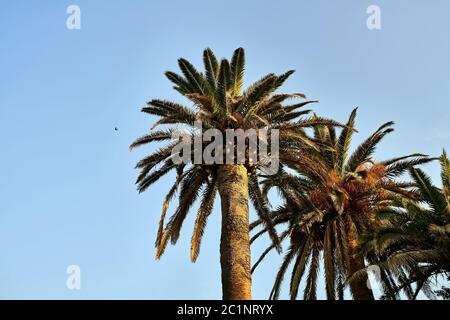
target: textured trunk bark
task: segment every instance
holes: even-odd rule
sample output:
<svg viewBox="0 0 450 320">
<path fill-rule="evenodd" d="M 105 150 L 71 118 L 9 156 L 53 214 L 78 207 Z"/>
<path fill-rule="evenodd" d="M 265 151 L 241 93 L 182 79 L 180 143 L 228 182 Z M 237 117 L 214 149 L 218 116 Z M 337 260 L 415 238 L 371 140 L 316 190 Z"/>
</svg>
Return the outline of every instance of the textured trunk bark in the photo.
<svg viewBox="0 0 450 320">
<path fill-rule="evenodd" d="M 350 290 L 355 301 L 356 300 L 375 300 L 372 290 L 367 286 L 368 280 L 368 275 L 366 272 L 363 277 L 350 282 Z M 365 268 L 364 258 L 359 258 L 356 253 L 356 240 L 352 239 L 351 238 L 348 244 L 349 252 L 350 275 L 361 269 Z"/>
<path fill-rule="evenodd" d="M 221 165 L 218 170 L 218 186 L 221 199 L 222 219 L 222 224 L 220 250 L 220 255 L 222 274 L 222 288 L 224 300 L 251 300 L 251 270 L 250 253 L 249 230 L 248 186 L 248 177 L 246 168 L 241 165 Z"/>
</svg>

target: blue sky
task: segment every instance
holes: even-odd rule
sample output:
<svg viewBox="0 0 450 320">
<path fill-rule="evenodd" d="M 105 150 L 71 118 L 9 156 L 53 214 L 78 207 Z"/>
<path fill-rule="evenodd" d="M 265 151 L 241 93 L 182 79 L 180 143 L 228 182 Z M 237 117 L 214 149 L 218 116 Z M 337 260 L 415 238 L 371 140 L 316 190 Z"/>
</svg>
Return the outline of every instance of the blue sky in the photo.
<svg viewBox="0 0 450 320">
<path fill-rule="evenodd" d="M 220 213 L 217 207 L 209 223 L 198 264 L 189 262 L 189 244 L 194 214 L 186 221 L 178 246 L 169 248 L 161 262 L 155 262 L 153 245 L 162 201 L 171 179 L 166 179 L 140 196 L 133 185 L 137 173 L 133 166 L 149 149 L 129 153 L 126 148 L 137 137 L 147 132 L 153 120 L 140 113 L 140 109 L 150 98 L 161 98 L 184 102 L 172 89 L 162 72 L 176 69 L 176 61 L 181 55 L 200 67 L 203 48 L 211 47 L 217 55 L 229 57 L 235 48 L 243 46 L 247 54 L 247 85 L 269 72 L 281 73 L 294 68 L 297 72 L 284 87 L 284 92 L 301 92 L 322 102 L 314 108 L 318 114 L 345 121 L 355 105 L 359 107 L 357 143 L 385 121 L 396 121 L 396 132 L 384 141 L 375 158 L 382 159 L 417 152 L 438 156 L 444 147 L 450 148 L 449 104 L 450 98 L 450 18 L 450 2 L 446 0 L 396 1 L 234 1 L 105 1 L 8 1 L 0 0 L 0 141 L 2 149 L 0 160 L 0 299 L 217 299 L 221 297 L 219 259 Z M 254 298 L 267 298 L 281 258 L 273 253 L 254 276 Z M 366 28 L 366 8 L 372 3 L 381 7 L 382 30 L 371 31 Z M 66 288 L 66 267 L 79 264 L 82 274 L 82 289 L 74 292 Z M 81 7 L 81 30 L 66 29 L 66 9 L 71 3 Z M 265 238 L 251 249 L 255 259 L 268 242 Z M 438 181 L 438 167 L 437 162 L 424 167 Z M 321 286 L 318 297 L 325 296 Z"/>
</svg>

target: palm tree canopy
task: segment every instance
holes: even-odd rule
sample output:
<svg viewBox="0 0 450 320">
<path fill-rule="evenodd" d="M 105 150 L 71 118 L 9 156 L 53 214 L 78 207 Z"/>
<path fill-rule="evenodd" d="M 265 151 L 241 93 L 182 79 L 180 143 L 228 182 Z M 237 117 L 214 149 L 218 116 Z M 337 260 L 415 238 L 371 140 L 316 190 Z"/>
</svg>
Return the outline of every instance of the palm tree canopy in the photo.
<svg viewBox="0 0 450 320">
<path fill-rule="evenodd" d="M 357 108 L 350 115 L 347 123 L 338 136 L 334 127 L 325 125 L 314 127 L 314 141 L 320 148 L 307 150 L 311 162 L 286 161 L 294 172 L 282 169 L 276 176 L 265 179 L 263 190 L 265 197 L 271 188 L 276 188 L 285 203 L 273 212 L 273 225 L 288 223 L 288 228 L 279 236 L 283 239 L 290 239 L 290 247 L 280 268 L 270 297 L 275 299 L 279 297 L 281 283 L 289 264 L 294 263 L 290 285 L 290 295 L 292 299 L 297 298 L 300 282 L 308 270 L 304 295 L 304 299 L 315 299 L 320 253 L 323 257 L 325 272 L 327 297 L 333 300 L 336 296 L 342 299 L 346 280 L 351 275 L 349 263 L 352 254 L 348 246 L 357 246 L 357 237 L 370 227 L 374 221 L 373 212 L 385 207 L 400 195 L 412 198 L 417 197 L 417 192 L 409 188 L 412 184 L 394 181 L 394 178 L 402 175 L 412 166 L 428 162 L 430 158 L 422 154 L 414 154 L 385 161 L 375 162 L 372 157 L 376 147 L 384 137 L 393 131 L 392 122 L 385 123 L 357 147 L 353 153 L 349 153 L 351 141 L 354 131 Z M 270 245 L 253 267 L 254 270 L 262 260 L 274 247 Z M 267 231 L 264 229 L 253 237 L 252 242 Z M 253 229 L 260 224 L 260 219 L 251 225 Z"/>
<path fill-rule="evenodd" d="M 440 158 L 441 169 L 442 189 L 432 184 L 431 178 L 420 169 L 416 168 L 410 168 L 409 173 L 419 196 L 415 199 L 399 199 L 388 207 L 378 212 L 378 218 L 383 222 L 383 226 L 367 234 L 361 246 L 361 254 L 372 256 L 374 261 L 383 269 L 392 274 L 389 280 L 392 285 L 385 287 L 385 298 L 390 299 L 398 297 L 398 293 L 402 291 L 411 299 L 415 299 L 421 290 L 430 298 L 434 298 L 435 294 L 431 288 L 431 281 L 440 275 L 450 278 L 450 192 L 450 163 L 445 151 Z M 439 292 L 445 297 L 446 288 Z M 411 286 L 415 283 L 415 289 Z"/>
<path fill-rule="evenodd" d="M 286 94 L 282 93 L 275 93 L 295 71 L 289 71 L 280 75 L 268 74 L 244 90 L 243 81 L 245 66 L 245 54 L 243 49 L 239 48 L 234 53 L 231 60 L 223 59 L 219 61 L 210 49 L 206 49 L 203 54 L 204 72 L 199 72 L 187 59 L 181 58 L 177 61 L 182 74 L 169 71 L 164 74 L 173 84 L 176 91 L 189 100 L 189 106 L 164 100 L 156 99 L 150 101 L 141 111 L 158 118 L 149 133 L 139 138 L 130 146 L 130 150 L 150 143 L 161 142 L 165 144 L 137 163 L 136 168 L 141 170 L 136 182 L 139 192 L 143 192 L 161 178 L 172 171 L 176 171 L 176 179 L 164 200 L 156 241 L 157 259 L 161 257 L 169 240 L 175 245 L 185 218 L 196 200 L 200 202 L 191 243 L 191 259 L 196 262 L 208 216 L 212 213 L 214 201 L 217 193 L 217 165 L 197 164 L 175 164 L 172 160 L 174 155 L 173 149 L 180 141 L 172 138 L 175 130 L 183 129 L 186 135 L 195 136 L 195 121 L 201 121 L 204 129 L 214 128 L 223 132 L 228 129 L 267 128 L 269 137 L 273 129 L 279 130 L 280 140 L 280 154 L 299 152 L 306 146 L 315 147 L 314 143 L 305 132 L 305 128 L 321 125 L 338 126 L 342 125 L 330 119 L 308 116 L 310 111 L 301 108 L 319 101 L 309 100 L 301 93 Z M 275 230 L 271 224 L 267 202 L 262 196 L 256 172 L 266 164 L 260 160 L 256 165 L 246 164 L 250 177 L 249 182 L 249 194 L 256 211 L 268 230 L 276 248 L 279 248 L 279 241 Z M 165 220 L 169 205 L 178 192 L 178 208 L 166 224 Z M 284 104 L 291 99 L 303 100 L 292 104 Z"/>
</svg>

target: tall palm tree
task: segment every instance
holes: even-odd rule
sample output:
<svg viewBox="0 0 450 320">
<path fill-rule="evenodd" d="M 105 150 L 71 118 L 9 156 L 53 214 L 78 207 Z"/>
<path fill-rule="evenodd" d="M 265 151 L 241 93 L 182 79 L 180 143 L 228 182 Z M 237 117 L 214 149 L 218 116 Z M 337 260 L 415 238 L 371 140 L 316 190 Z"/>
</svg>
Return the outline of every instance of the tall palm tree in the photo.
<svg viewBox="0 0 450 320">
<path fill-rule="evenodd" d="M 362 254 L 372 257 L 374 263 L 378 262 L 378 266 L 390 274 L 390 286 L 384 286 L 386 299 L 395 299 L 401 290 L 411 299 L 415 299 L 420 291 L 424 292 L 429 298 L 434 298 L 431 282 L 439 277 L 450 278 L 450 163 L 445 150 L 440 158 L 441 170 L 442 188 L 433 185 L 430 178 L 421 170 L 417 168 L 411 168 L 409 172 L 419 196 L 414 200 L 399 199 L 389 207 L 378 212 L 378 217 L 383 223 L 382 227 L 368 232 L 360 249 Z M 448 288 L 444 288 L 437 293 L 445 298 L 448 294 Z M 415 288 L 411 287 L 415 283 Z"/>
<path fill-rule="evenodd" d="M 194 139 L 197 134 L 195 126 L 196 121 L 201 121 L 204 129 L 216 129 L 223 133 L 228 129 L 255 129 L 266 128 L 270 143 L 274 129 L 278 129 L 280 140 L 280 153 L 290 152 L 314 144 L 304 132 L 304 128 L 322 124 L 340 125 L 332 120 L 320 118 L 299 118 L 308 114 L 310 110 L 298 110 L 314 101 L 304 101 L 289 105 L 282 105 L 286 100 L 294 98 L 306 99 L 303 94 L 277 94 L 273 93 L 293 74 L 293 70 L 281 75 L 269 74 L 243 91 L 243 82 L 245 58 L 243 49 L 239 48 L 234 52 L 231 62 L 225 59 L 218 61 L 210 49 L 205 50 L 203 56 L 205 71 L 200 72 L 184 58 L 179 59 L 178 63 L 182 73 L 166 72 L 167 78 L 175 85 L 174 89 L 190 101 L 191 106 L 184 106 L 180 104 L 163 100 L 151 100 L 142 112 L 159 117 L 150 133 L 136 140 L 129 148 L 132 149 L 145 144 L 157 142 L 167 142 L 164 146 L 143 159 L 135 166 L 141 171 L 137 180 L 138 190 L 142 192 L 172 170 L 176 171 L 176 178 L 164 201 L 156 242 L 157 260 L 161 257 L 169 240 L 174 244 L 177 243 L 182 225 L 188 213 L 196 200 L 200 202 L 191 242 L 191 259 L 194 263 L 199 255 L 200 245 L 208 217 L 212 212 L 215 197 L 218 191 L 221 200 L 222 222 L 220 252 L 223 298 L 232 300 L 251 299 L 251 284 L 249 232 L 249 214 L 248 201 L 252 201 L 258 215 L 264 223 L 276 248 L 280 246 L 277 234 L 271 223 L 268 207 L 261 195 L 257 173 L 267 165 L 267 159 L 258 158 L 256 163 L 248 161 L 248 153 L 244 164 L 208 164 L 203 161 L 198 164 L 189 163 L 177 164 L 173 161 L 175 147 L 187 135 Z M 179 202 L 176 210 L 165 226 L 165 219 L 169 204 L 174 198 L 179 190 Z M 184 127 L 185 133 L 183 138 L 173 139 L 174 131 Z M 155 130 L 159 126 L 163 125 L 168 128 Z M 176 156 L 182 156 L 182 152 L 178 152 Z M 201 144 L 201 151 L 206 146 Z"/>
<path fill-rule="evenodd" d="M 277 189 L 285 203 L 273 212 L 273 225 L 288 224 L 280 239 L 290 239 L 290 247 L 279 270 L 270 297 L 276 300 L 279 296 L 281 283 L 289 265 L 294 262 L 290 285 L 290 297 L 296 299 L 302 277 L 308 271 L 304 293 L 304 299 L 316 299 L 316 287 L 321 254 L 323 254 L 327 299 L 343 299 L 345 285 L 349 276 L 366 265 L 363 257 L 357 254 L 358 238 L 374 223 L 373 212 L 379 208 L 387 205 L 395 195 L 414 196 L 413 192 L 407 190 L 408 184 L 396 182 L 392 179 L 402 174 L 409 166 L 430 161 L 425 155 L 416 154 L 381 162 L 374 162 L 372 156 L 378 143 L 393 130 L 391 121 L 383 125 L 349 155 L 349 149 L 353 133 L 357 109 L 352 112 L 347 125 L 337 138 L 335 127 L 325 126 L 316 126 L 314 134 L 318 150 L 312 148 L 307 151 L 312 162 L 309 167 L 299 163 L 297 159 L 285 160 L 291 170 L 282 170 L 275 176 L 264 181 L 263 195 L 267 194 L 272 187 Z M 367 286 L 367 272 L 355 281 L 350 282 L 350 290 L 354 299 L 365 300 L 374 299 L 373 293 Z M 275 246 L 271 245 L 263 253 L 253 268 L 254 269 Z M 264 228 L 252 238 L 252 242 L 269 230 Z M 251 225 L 252 230 L 263 221 L 259 220 Z"/>
</svg>

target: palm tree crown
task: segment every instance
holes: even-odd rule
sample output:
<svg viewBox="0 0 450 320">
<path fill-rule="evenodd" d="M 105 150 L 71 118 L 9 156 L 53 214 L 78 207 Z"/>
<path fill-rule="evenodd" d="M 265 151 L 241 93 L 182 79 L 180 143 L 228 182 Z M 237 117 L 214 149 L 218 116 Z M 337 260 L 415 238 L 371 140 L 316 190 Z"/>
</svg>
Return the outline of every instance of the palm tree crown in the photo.
<svg viewBox="0 0 450 320">
<path fill-rule="evenodd" d="M 281 283 L 289 264 L 294 263 L 290 285 L 290 295 L 293 300 L 297 297 L 301 279 L 309 266 L 304 293 L 304 299 L 316 299 L 316 287 L 321 253 L 323 257 L 326 282 L 326 291 L 328 299 L 343 298 L 345 285 L 349 276 L 354 272 L 364 266 L 364 259 L 356 255 L 357 238 L 374 224 L 373 214 L 379 207 L 384 207 L 398 194 L 413 197 L 413 193 L 406 189 L 410 184 L 396 182 L 393 178 L 405 172 L 410 166 L 430 161 L 425 155 L 415 154 L 386 161 L 374 162 L 372 156 L 378 143 L 388 134 L 393 131 L 392 122 L 384 124 L 349 155 L 349 148 L 354 129 L 356 114 L 356 108 L 352 113 L 345 128 L 337 135 L 335 129 L 329 126 L 317 126 L 313 137 L 320 149 L 308 149 L 309 157 L 313 162 L 307 167 L 293 159 L 288 166 L 295 171 L 282 170 L 275 176 L 264 180 L 264 195 L 272 188 L 277 188 L 285 203 L 274 212 L 273 225 L 289 223 L 280 238 L 290 238 L 290 247 L 280 268 L 270 297 L 275 299 L 279 297 Z M 366 279 L 356 284 L 350 283 L 350 289 L 355 299 L 374 299 L 371 291 L 367 288 Z M 257 267 L 264 257 L 274 248 L 272 244 L 262 255 L 253 268 Z M 264 229 L 251 240 L 253 241 L 268 230 Z M 255 228 L 262 221 L 258 220 L 250 227 Z"/>
<path fill-rule="evenodd" d="M 441 167 L 442 189 L 433 185 L 430 178 L 420 169 L 411 167 L 409 171 L 415 189 L 418 195 L 417 199 L 409 199 L 399 198 L 388 207 L 378 212 L 377 216 L 383 223 L 382 227 L 367 234 L 360 249 L 361 253 L 371 257 L 388 276 L 383 283 L 386 300 L 398 298 L 398 293 L 402 291 L 411 299 L 415 299 L 421 290 L 430 298 L 434 298 L 434 293 L 431 288 L 431 281 L 440 275 L 450 278 L 450 163 L 445 151 L 440 158 Z M 445 296 L 446 289 L 442 289 L 441 295 Z M 411 286 L 416 283 L 415 289 Z"/>
</svg>

